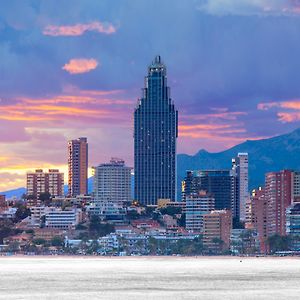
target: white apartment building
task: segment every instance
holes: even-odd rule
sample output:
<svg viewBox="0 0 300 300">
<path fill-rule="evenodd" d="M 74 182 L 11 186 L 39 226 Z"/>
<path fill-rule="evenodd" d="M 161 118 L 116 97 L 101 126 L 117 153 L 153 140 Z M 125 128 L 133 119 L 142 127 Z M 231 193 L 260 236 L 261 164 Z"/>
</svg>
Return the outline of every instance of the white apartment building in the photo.
<svg viewBox="0 0 300 300">
<path fill-rule="evenodd" d="M 105 163 L 93 168 L 94 170 L 94 204 L 99 207 L 103 207 L 102 211 L 109 207 L 122 206 L 122 203 L 131 201 L 131 168 L 126 166 L 125 167 L 125 162 L 121 159 L 116 158 L 112 158 L 109 163 Z"/>
<path fill-rule="evenodd" d="M 208 213 L 215 209 L 215 200 L 213 196 L 205 191 L 200 191 L 199 194 L 192 194 L 187 196 L 186 199 L 186 230 L 193 232 L 201 232 L 203 229 L 203 216 Z"/>
<path fill-rule="evenodd" d="M 75 226 L 79 224 L 82 220 L 82 213 L 81 209 L 60 210 L 62 209 L 59 208 L 55 208 L 51 207 L 49 209 L 45 215 L 45 226 L 49 228 L 64 229 L 75 229 Z"/>
</svg>

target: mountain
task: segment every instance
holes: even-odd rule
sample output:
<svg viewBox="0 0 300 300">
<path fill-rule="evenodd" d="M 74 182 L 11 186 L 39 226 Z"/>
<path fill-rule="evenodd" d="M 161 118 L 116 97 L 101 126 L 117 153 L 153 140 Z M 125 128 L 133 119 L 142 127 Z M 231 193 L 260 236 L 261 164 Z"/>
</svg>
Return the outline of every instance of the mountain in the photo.
<svg viewBox="0 0 300 300">
<path fill-rule="evenodd" d="M 88 193 L 91 193 L 93 189 L 93 177 L 89 177 L 88 180 Z M 68 192 L 68 186 L 66 183 L 64 186 L 64 192 L 66 196 Z"/>
<path fill-rule="evenodd" d="M 4 192 L 0 192 L 1 195 L 5 194 L 7 199 L 9 199 L 13 197 L 21 198 L 21 197 L 25 192 L 26 194 L 26 189 L 22 187 L 21 188 L 13 189 L 14 190 L 9 190 Z"/>
<path fill-rule="evenodd" d="M 177 180 L 178 188 L 178 198 L 180 198 L 180 192 L 181 182 L 185 176 L 186 170 L 211 169 L 227 169 L 231 168 L 231 159 L 236 156 L 239 152 L 248 152 L 249 156 L 249 188 L 251 189 L 264 184 L 264 179 L 265 173 L 272 171 L 278 171 L 284 169 L 300 170 L 300 128 L 290 133 L 266 139 L 256 140 L 248 140 L 229 149 L 218 153 L 210 153 L 204 150 L 201 150 L 193 156 L 182 154 L 177 155 L 177 168 L 178 176 Z"/>
<path fill-rule="evenodd" d="M 178 189 L 177 193 L 179 199 L 181 194 L 181 182 L 185 176 L 186 170 L 211 169 L 227 169 L 231 168 L 231 159 L 236 156 L 239 152 L 249 152 L 249 187 L 251 189 L 264 184 L 264 177 L 266 172 L 277 171 L 284 169 L 289 169 L 300 170 L 300 128 L 292 132 L 271 138 L 258 140 L 249 140 L 224 151 L 216 153 L 210 153 L 203 149 L 193 156 L 185 154 L 178 154 L 177 159 L 177 171 L 178 175 L 177 182 Z M 14 196 L 20 197 L 26 191 L 25 188 L 21 188 L 0 193 L 2 194 L 6 194 L 8 199 Z M 88 189 L 90 193 L 92 190 L 93 179 L 91 176 L 88 180 Z M 67 192 L 67 185 L 65 185 L 65 192 Z"/>
</svg>

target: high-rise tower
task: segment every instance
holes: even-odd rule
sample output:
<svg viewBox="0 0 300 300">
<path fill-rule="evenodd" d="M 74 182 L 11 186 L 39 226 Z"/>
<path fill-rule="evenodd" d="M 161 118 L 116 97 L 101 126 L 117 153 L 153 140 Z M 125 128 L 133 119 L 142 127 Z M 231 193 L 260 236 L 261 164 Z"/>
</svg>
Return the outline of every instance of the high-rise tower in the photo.
<svg viewBox="0 0 300 300">
<path fill-rule="evenodd" d="M 87 138 L 83 137 L 77 139 L 68 141 L 68 186 L 69 189 L 68 194 L 71 196 L 76 196 L 82 194 L 87 194 L 88 192 L 87 186 L 88 168 L 88 147 Z"/>
<path fill-rule="evenodd" d="M 235 210 L 239 211 L 239 218 L 242 222 L 246 220 L 246 206 L 249 196 L 248 188 L 249 184 L 248 175 L 248 153 L 238 153 L 237 157 L 233 158 L 232 161 L 232 169 L 236 176 L 237 176 L 238 186 L 238 196 L 236 204 L 234 208 L 233 207 L 234 212 Z"/>
<path fill-rule="evenodd" d="M 135 199 L 146 205 L 152 205 L 157 203 L 158 198 L 175 200 L 176 186 L 176 141 L 178 134 L 178 113 L 170 97 L 170 90 L 167 86 L 166 67 L 162 62 L 160 56 L 156 56 L 154 60 L 148 69 L 148 75 L 145 79 L 145 84 L 142 97 L 139 101 L 134 113 L 134 155 L 135 177 Z"/>
</svg>

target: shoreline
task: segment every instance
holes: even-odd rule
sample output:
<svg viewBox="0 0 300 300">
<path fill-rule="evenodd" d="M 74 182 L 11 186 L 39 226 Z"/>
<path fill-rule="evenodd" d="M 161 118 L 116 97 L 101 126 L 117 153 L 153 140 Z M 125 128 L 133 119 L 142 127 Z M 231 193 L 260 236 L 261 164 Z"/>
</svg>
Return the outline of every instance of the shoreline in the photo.
<svg viewBox="0 0 300 300">
<path fill-rule="evenodd" d="M 291 259 L 300 260 L 300 256 L 273 256 L 269 255 L 263 256 L 207 256 L 96 256 L 90 255 L 86 256 L 82 255 L 83 256 L 69 255 L 0 255 L 0 260 L 13 259 L 29 258 L 38 259 L 51 259 L 55 260 L 59 259 L 66 260 L 70 259 L 87 260 L 106 260 L 110 259 L 115 260 L 225 260 L 223 259 L 230 260 L 248 260 L 269 259 L 274 259 L 278 260 Z"/>
</svg>

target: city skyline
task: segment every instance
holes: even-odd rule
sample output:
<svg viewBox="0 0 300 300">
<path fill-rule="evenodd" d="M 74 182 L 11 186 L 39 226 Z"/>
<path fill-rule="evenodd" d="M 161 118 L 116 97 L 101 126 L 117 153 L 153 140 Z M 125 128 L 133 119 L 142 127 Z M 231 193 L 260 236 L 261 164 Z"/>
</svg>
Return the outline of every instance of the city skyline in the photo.
<svg viewBox="0 0 300 300">
<path fill-rule="evenodd" d="M 5 2 L 0 13 L 0 51 L 1 55 L 0 104 L 1 145 L 0 150 L 0 191 L 25 186 L 25 173 L 30 170 L 56 168 L 67 174 L 65 143 L 69 140 L 86 135 L 90 141 L 90 166 L 107 161 L 111 155 L 123 158 L 129 165 L 133 167 L 132 113 L 140 93 L 145 65 L 156 55 L 161 55 L 169 69 L 169 83 L 172 87 L 172 96 L 180 113 L 179 126 L 178 153 L 193 154 L 203 148 L 212 151 L 220 151 L 246 140 L 272 136 L 288 132 L 299 127 L 299 112 L 298 55 L 300 48 L 297 29 L 300 21 L 299 4 L 295 1 L 250 1 L 237 5 L 232 1 L 206 1 L 172 1 L 154 2 L 126 1 L 116 4 L 106 1 L 74 1 L 71 6 L 68 1 L 60 1 L 58 10 L 56 2 L 14 1 Z M 154 13 L 161 21 L 161 25 L 150 21 Z M 155 9 L 159 2 L 160 10 Z"/>
</svg>

